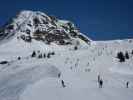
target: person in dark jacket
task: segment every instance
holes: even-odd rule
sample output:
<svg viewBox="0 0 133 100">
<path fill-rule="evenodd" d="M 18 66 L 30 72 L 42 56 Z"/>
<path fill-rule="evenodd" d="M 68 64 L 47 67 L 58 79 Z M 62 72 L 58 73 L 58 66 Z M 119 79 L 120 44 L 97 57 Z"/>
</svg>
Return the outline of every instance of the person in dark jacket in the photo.
<svg viewBox="0 0 133 100">
<path fill-rule="evenodd" d="M 66 86 L 63 80 L 61 80 L 62 87 L 65 88 Z"/>
<path fill-rule="evenodd" d="M 103 80 L 101 78 L 99 81 L 99 88 L 102 88 L 103 86 Z"/>
<path fill-rule="evenodd" d="M 61 76 L 61 73 L 58 73 L 58 78 L 62 77 Z"/>
<path fill-rule="evenodd" d="M 129 88 L 129 81 L 127 81 L 126 84 L 126 88 Z"/>
</svg>

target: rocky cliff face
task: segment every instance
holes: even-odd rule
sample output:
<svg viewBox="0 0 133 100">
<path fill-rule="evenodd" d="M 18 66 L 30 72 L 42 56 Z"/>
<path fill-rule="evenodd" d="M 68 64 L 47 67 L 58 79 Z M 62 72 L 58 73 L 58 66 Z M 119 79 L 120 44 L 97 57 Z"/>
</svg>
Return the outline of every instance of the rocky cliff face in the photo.
<svg viewBox="0 0 133 100">
<path fill-rule="evenodd" d="M 80 32 L 72 22 L 64 20 L 60 20 L 57 18 L 53 16 L 49 16 L 44 13 L 37 11 L 22 11 L 16 15 L 16 17 L 11 20 L 0 29 L 0 40 L 8 39 L 14 36 L 15 36 L 19 39 L 23 40 L 26 42 L 32 42 L 32 40 L 41 41 L 47 44 L 55 43 L 59 45 L 72 45 L 76 43 L 80 43 L 83 42 L 87 44 L 90 44 L 91 40 L 87 37 L 81 33 Z"/>
</svg>

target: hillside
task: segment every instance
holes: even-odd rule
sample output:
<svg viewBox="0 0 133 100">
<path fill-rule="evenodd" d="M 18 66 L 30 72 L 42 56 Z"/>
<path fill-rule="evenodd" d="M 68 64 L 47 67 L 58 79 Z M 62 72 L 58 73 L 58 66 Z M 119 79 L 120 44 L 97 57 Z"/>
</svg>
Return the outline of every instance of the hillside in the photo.
<svg viewBox="0 0 133 100">
<path fill-rule="evenodd" d="M 49 44 L 47 40 L 56 34 L 55 29 L 60 30 L 58 29 L 64 30 L 64 28 L 60 26 L 59 22 L 60 22 L 66 25 L 66 21 L 61 21 L 56 22 L 57 27 L 51 30 L 52 33 L 48 33 L 39 35 L 39 40 L 34 37 L 34 32 L 36 32 L 35 25 L 31 24 L 30 32 L 32 32 L 28 35 L 31 39 L 31 41 L 28 41 L 20 37 L 22 36 L 27 37 L 27 34 L 25 30 L 29 28 L 28 23 L 33 21 L 33 16 L 29 18 L 28 15 L 39 13 L 40 14 L 35 16 L 40 20 L 42 20 L 41 14 L 44 15 L 44 13 L 28 11 L 20 12 L 16 18 L 8 24 L 1 28 L 0 43 L 1 43 L 0 48 L 0 100 L 54 100 L 108 100 L 132 100 L 133 96 L 132 94 L 133 92 L 133 40 L 131 39 L 124 40 L 102 41 L 94 41 L 85 36 L 76 29 L 74 29 L 77 33 L 83 36 L 87 41 L 77 36 L 75 37 L 71 35 L 69 28 L 64 34 L 69 36 L 69 39 L 62 37 L 62 31 L 59 35 L 60 39 L 54 40 L 53 37 Z M 99 74 L 103 81 L 103 88 L 99 88 L 97 80 Z M 118 53 L 122 52 L 124 56 L 124 61 L 119 61 Z M 40 26 L 47 28 L 47 23 L 43 24 L 42 23 L 37 25 L 37 30 Z M 60 44 L 61 40 L 71 42 L 70 44 Z M 14 26 L 12 30 L 8 26 L 13 24 Z M 129 80 L 129 88 L 126 88 L 126 84 Z M 48 28 L 50 25 L 52 21 L 48 21 Z M 45 15 L 46 19 L 50 20 L 47 15 Z M 129 58 L 124 54 L 128 53 Z M 62 80 L 63 80 L 65 87 L 63 87 Z M 50 35 L 48 34 L 53 34 L 48 37 L 45 35 Z"/>
</svg>

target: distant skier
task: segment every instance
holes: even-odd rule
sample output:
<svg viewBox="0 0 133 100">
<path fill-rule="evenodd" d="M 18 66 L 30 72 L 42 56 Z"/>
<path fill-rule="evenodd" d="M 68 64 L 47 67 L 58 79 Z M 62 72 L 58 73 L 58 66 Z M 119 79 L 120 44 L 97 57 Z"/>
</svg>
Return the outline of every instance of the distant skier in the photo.
<svg viewBox="0 0 133 100">
<path fill-rule="evenodd" d="M 129 88 L 129 81 L 127 81 L 126 84 L 126 88 Z"/>
<path fill-rule="evenodd" d="M 58 78 L 62 77 L 61 76 L 61 73 L 58 73 Z"/>
<path fill-rule="evenodd" d="M 103 80 L 101 78 L 99 81 L 99 88 L 102 88 L 103 86 Z"/>
<path fill-rule="evenodd" d="M 100 75 L 98 75 L 98 84 L 100 80 Z"/>
<path fill-rule="evenodd" d="M 62 87 L 65 88 L 66 86 L 63 80 L 61 80 Z"/>
<path fill-rule="evenodd" d="M 16 59 L 21 60 L 21 57 L 20 56 Z"/>
</svg>

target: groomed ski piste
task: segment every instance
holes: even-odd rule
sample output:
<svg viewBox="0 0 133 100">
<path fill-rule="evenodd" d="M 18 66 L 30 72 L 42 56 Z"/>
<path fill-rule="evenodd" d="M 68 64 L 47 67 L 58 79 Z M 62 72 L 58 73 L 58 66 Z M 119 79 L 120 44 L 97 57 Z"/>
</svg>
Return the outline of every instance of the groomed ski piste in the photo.
<svg viewBox="0 0 133 100">
<path fill-rule="evenodd" d="M 15 38 L 7 42 L 0 44 L 0 60 L 3 61 L 5 60 L 9 62 L 8 64 L 0 64 L 0 100 L 132 100 L 133 96 L 133 57 L 130 53 L 130 58 L 124 62 L 120 63 L 116 57 L 119 51 L 128 51 L 130 52 L 133 48 L 133 40 L 125 40 L 103 41 L 92 41 L 91 45 L 85 45 L 79 46 L 77 50 L 73 50 L 74 46 L 61 46 L 53 44 L 47 45 L 39 41 L 34 41 L 31 43 L 27 43 L 22 40 L 18 40 Z M 39 50 L 44 53 L 53 52 L 54 50 L 55 54 L 48 58 L 42 58 L 40 59 L 36 57 L 31 57 L 31 55 L 34 50 L 36 51 Z M 99 88 L 97 80 L 98 74 L 103 80 L 103 88 Z M 62 87 L 61 79 L 63 80 L 66 87 Z M 126 88 L 126 82 L 129 81 L 129 88 Z M 17 60 L 20 55 L 21 59 Z M 59 73 L 61 74 L 59 78 Z"/>
</svg>

